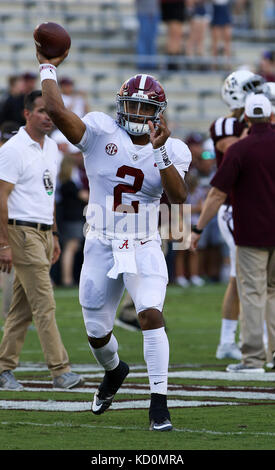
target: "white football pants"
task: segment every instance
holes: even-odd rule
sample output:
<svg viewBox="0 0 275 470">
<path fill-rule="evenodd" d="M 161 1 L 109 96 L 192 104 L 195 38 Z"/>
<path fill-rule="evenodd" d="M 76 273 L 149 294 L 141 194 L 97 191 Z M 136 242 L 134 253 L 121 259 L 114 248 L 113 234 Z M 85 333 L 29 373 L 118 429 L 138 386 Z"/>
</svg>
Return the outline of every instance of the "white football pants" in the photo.
<svg viewBox="0 0 275 470">
<path fill-rule="evenodd" d="M 221 234 L 229 248 L 230 266 L 230 277 L 236 277 L 236 247 L 235 242 L 233 236 L 233 227 L 232 206 L 222 205 L 218 212 L 218 224 Z"/>
<path fill-rule="evenodd" d="M 101 338 L 106 336 L 113 328 L 116 312 L 123 294 L 125 286 L 133 300 L 135 307 L 137 313 L 149 308 L 153 308 L 162 311 L 168 278 L 166 262 L 159 241 L 155 240 L 148 241 L 142 245 L 139 243 L 136 247 L 135 255 L 137 268 L 137 274 L 124 273 L 119 275 L 117 279 L 112 279 L 106 276 L 108 272 L 112 267 L 114 262 L 111 244 L 105 240 L 95 239 L 87 239 L 85 243 L 84 252 L 84 261 L 80 278 L 79 297 L 82 308 L 85 326 L 89 337 Z"/>
</svg>

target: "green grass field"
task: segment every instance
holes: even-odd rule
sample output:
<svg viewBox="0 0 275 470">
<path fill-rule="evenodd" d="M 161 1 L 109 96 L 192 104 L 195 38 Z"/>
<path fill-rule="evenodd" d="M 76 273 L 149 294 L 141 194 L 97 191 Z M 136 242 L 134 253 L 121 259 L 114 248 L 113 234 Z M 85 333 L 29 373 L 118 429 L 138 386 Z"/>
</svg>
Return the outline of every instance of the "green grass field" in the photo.
<svg viewBox="0 0 275 470">
<path fill-rule="evenodd" d="M 68 391 L 52 390 L 50 376 L 45 365 L 36 331 L 29 329 L 20 360 L 20 364 L 14 375 L 27 387 L 21 392 L 0 391 L 0 450 L 182 450 L 275 450 L 275 392 L 274 387 L 275 373 L 268 371 L 260 377 L 244 377 L 238 374 L 225 373 L 226 360 L 218 361 L 215 356 L 220 330 L 220 311 L 225 285 L 221 284 L 183 290 L 179 287 L 169 286 L 164 310 L 170 346 L 169 392 L 168 398 L 174 430 L 169 433 L 157 433 L 148 431 L 148 407 L 149 391 L 143 354 L 142 333 L 131 332 L 115 327 L 115 334 L 118 340 L 120 357 L 129 363 L 131 372 L 110 410 L 101 416 L 96 417 L 89 410 L 93 393 L 102 376 L 102 370 L 98 367 L 89 350 L 76 290 L 56 289 L 57 321 L 74 370 L 85 376 L 85 387 Z"/>
</svg>

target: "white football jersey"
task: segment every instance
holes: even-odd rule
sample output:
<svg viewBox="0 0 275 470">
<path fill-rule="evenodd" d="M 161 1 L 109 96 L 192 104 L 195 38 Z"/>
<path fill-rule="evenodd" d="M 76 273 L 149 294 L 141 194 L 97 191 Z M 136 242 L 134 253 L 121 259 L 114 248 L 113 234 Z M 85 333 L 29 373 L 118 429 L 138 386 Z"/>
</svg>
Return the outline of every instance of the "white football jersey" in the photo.
<svg viewBox="0 0 275 470">
<path fill-rule="evenodd" d="M 80 142 L 77 146 L 83 153 L 86 172 L 89 181 L 90 193 L 89 203 L 86 216 L 91 232 L 109 238 L 122 238 L 126 236 L 139 239 L 151 237 L 157 233 L 159 204 L 163 189 L 159 170 L 154 161 L 152 143 L 142 146 L 134 145 L 128 133 L 118 125 L 114 119 L 101 112 L 90 112 L 82 119 L 86 126 L 86 130 Z M 183 178 L 189 167 L 191 160 L 191 153 L 187 145 L 179 139 L 169 137 L 165 145 L 170 159 Z"/>
</svg>

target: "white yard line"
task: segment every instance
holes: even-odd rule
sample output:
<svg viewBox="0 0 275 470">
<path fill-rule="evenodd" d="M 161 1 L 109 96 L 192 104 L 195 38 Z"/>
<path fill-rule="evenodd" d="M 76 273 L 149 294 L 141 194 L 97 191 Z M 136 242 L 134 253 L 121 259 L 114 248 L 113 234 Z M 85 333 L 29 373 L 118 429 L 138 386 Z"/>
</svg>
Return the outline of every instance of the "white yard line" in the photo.
<svg viewBox="0 0 275 470">
<path fill-rule="evenodd" d="M 275 382 L 275 373 L 230 373 L 226 372 L 206 371 L 177 371 L 168 373 L 168 378 L 193 379 L 213 380 L 236 381 L 246 381 L 269 382 Z M 145 372 L 130 372 L 126 378 L 147 378 L 148 374 Z M 92 374 L 84 374 L 83 376 L 86 378 L 102 378 L 104 374 L 103 372 L 99 372 Z"/>
<path fill-rule="evenodd" d="M 210 390 L 209 389 L 201 391 L 173 390 L 168 390 L 167 395 L 172 396 L 191 397 L 203 397 L 226 398 L 230 398 L 250 400 L 271 400 L 275 401 L 275 393 L 256 392 L 246 391 L 228 391 Z M 76 388 L 65 390 L 58 388 L 49 388 L 42 385 L 48 382 L 38 381 L 32 382 L 43 386 L 40 387 L 24 386 L 24 391 L 37 392 L 42 392 L 83 393 L 89 393 L 93 394 L 97 390 L 97 385 L 94 387 Z M 150 393 L 148 388 L 130 388 L 126 386 L 121 387 L 116 394 L 121 394 L 146 395 Z M 29 384 L 33 381 L 20 381 L 20 383 L 24 385 L 25 383 Z M 141 384 L 139 385 L 143 386 L 145 385 Z"/>
<path fill-rule="evenodd" d="M 211 370 L 197 371 L 192 370 L 184 371 L 173 371 L 170 370 L 167 377 L 172 378 L 195 379 L 212 380 L 239 381 L 250 381 L 271 382 L 275 382 L 275 372 L 257 373 L 231 373 L 224 371 L 209 371 Z M 79 373 L 84 373 L 84 377 L 89 378 L 103 378 L 104 372 L 102 368 L 93 364 L 76 364 L 72 366 L 72 371 Z M 16 372 L 26 372 L 49 371 L 45 364 L 23 363 L 16 369 Z M 127 378 L 147 378 L 146 366 L 141 364 L 136 364 L 134 365 L 130 365 L 130 372 Z M 141 370 L 144 372 L 132 372 Z"/>
<path fill-rule="evenodd" d="M 22 363 L 16 368 L 16 372 L 34 372 L 38 371 L 40 372 L 45 371 L 49 371 L 48 370 L 47 366 L 43 363 L 37 363 L 25 362 L 27 363 Z M 82 373 L 85 372 L 103 372 L 103 368 L 98 365 L 94 364 L 73 364 L 71 367 L 74 372 Z M 132 365 L 130 366 L 131 370 L 146 370 L 146 365 L 138 364 L 136 365 Z"/>
<path fill-rule="evenodd" d="M 91 402 L 84 402 L 54 401 L 50 400 L 44 401 L 29 401 L 21 400 L 23 401 L 9 400 L 0 400 L 0 409 L 14 409 L 44 411 L 57 411 L 70 412 L 91 411 Z M 166 400 L 169 408 L 181 407 L 179 408 L 188 407 L 212 406 L 233 405 L 239 405 L 238 403 L 232 402 L 193 401 L 173 400 Z M 133 401 L 118 402 L 112 403 L 112 410 L 133 409 L 148 409 L 150 405 L 150 400 L 139 400 Z"/>
<path fill-rule="evenodd" d="M 97 424 L 96 425 L 86 424 L 76 424 L 76 425 L 59 422 L 53 423 L 22 422 L 18 421 L 17 420 L 16 425 L 36 427 L 55 428 L 69 428 L 71 429 L 76 428 L 97 429 L 124 430 L 129 430 L 140 431 L 144 432 L 145 428 L 140 426 L 109 426 Z M 196 433 L 200 434 L 204 434 L 226 436 L 241 435 L 264 436 L 269 436 L 274 437 L 275 433 L 265 432 L 254 432 L 242 431 L 230 432 L 214 431 L 206 429 L 197 430 L 186 428 L 179 429 L 174 427 L 173 432 Z M 11 421 L 1 421 L 0 425 L 5 426 L 12 426 L 14 423 Z"/>
<path fill-rule="evenodd" d="M 268 382 L 270 381 L 275 382 L 275 373 L 230 373 L 226 372 L 206 371 L 178 371 L 176 372 L 169 372 L 167 377 L 171 378 L 196 379 L 213 380 L 238 381 L 264 381 Z M 132 377 L 138 378 L 147 377 L 147 374 L 138 372 L 130 374 L 126 377 L 130 378 Z"/>
</svg>

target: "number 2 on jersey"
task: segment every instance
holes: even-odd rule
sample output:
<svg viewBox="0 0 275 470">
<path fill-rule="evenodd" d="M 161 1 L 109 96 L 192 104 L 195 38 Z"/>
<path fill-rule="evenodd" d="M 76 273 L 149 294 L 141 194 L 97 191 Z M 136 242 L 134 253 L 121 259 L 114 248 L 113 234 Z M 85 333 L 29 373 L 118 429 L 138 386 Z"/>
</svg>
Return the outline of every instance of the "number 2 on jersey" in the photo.
<svg viewBox="0 0 275 470">
<path fill-rule="evenodd" d="M 127 166 L 128 165 L 124 165 L 119 167 L 117 171 L 116 176 L 123 178 L 127 175 L 134 177 L 134 182 L 132 185 L 120 183 L 114 187 L 114 203 L 113 210 L 119 212 L 123 212 L 127 211 L 128 205 L 122 205 L 122 193 L 131 193 L 133 194 L 141 190 L 144 178 L 144 173 L 139 169 Z M 138 213 L 139 201 L 132 201 L 131 205 L 134 209 L 134 213 Z"/>
</svg>

